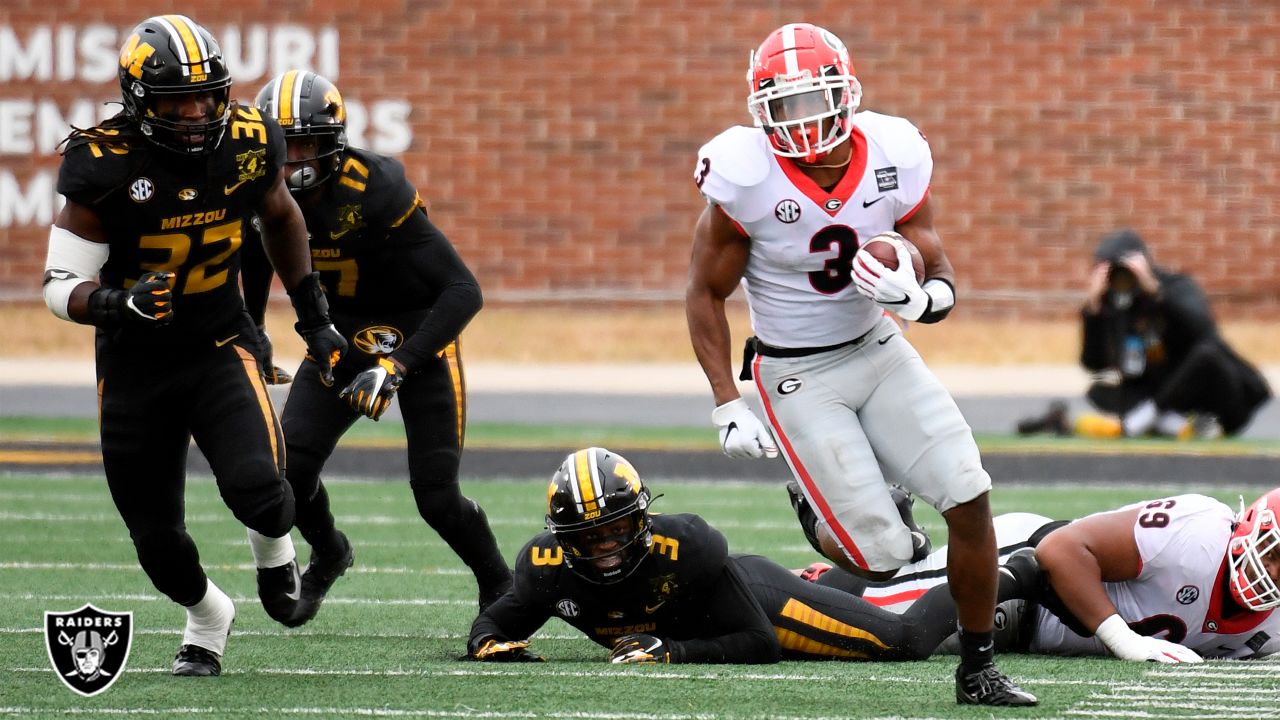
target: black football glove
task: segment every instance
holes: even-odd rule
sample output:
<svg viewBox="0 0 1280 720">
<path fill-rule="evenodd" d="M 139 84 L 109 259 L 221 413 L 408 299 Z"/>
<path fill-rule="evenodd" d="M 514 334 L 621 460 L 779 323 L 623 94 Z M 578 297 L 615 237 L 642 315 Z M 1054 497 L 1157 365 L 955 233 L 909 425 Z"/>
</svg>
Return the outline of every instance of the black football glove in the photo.
<svg viewBox="0 0 1280 720">
<path fill-rule="evenodd" d="M 545 658 L 528 651 L 529 641 L 501 641 L 492 637 L 474 638 L 468 645 L 468 658 L 476 661 L 489 662 L 545 662 Z"/>
<path fill-rule="evenodd" d="M 278 385 L 289 384 L 293 379 L 291 373 L 273 363 L 273 346 L 269 335 L 263 326 L 258 326 L 262 356 L 262 368 L 265 382 L 269 385 Z"/>
<path fill-rule="evenodd" d="M 89 316 L 93 324 L 104 327 L 158 327 L 166 325 L 172 321 L 173 317 L 171 284 L 176 276 L 172 271 L 152 271 L 143 274 L 135 284 L 127 290 L 105 287 L 98 288 L 89 297 Z"/>
<path fill-rule="evenodd" d="M 664 640 L 652 635 L 639 633 L 624 636 L 615 641 L 613 649 L 609 656 L 609 662 L 616 664 L 643 664 L 670 663 L 670 651 Z"/>
<path fill-rule="evenodd" d="M 348 342 L 334 327 L 329 316 L 328 304 L 319 281 L 319 274 L 312 272 L 288 293 L 298 318 L 295 328 L 307 344 L 307 357 L 318 365 L 322 383 L 328 388 L 334 383 L 333 368 L 348 348 Z"/>
<path fill-rule="evenodd" d="M 381 357 L 375 366 L 361 372 L 339 393 L 339 398 L 345 398 L 353 410 L 376 421 L 388 408 L 394 395 L 404 380 L 404 368 L 396 361 L 388 357 Z"/>
</svg>

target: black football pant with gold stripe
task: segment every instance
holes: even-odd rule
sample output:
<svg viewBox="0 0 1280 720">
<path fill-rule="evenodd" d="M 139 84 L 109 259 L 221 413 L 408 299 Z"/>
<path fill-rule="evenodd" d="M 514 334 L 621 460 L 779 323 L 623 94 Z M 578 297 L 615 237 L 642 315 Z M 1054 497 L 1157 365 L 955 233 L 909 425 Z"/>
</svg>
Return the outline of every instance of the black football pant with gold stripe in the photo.
<svg viewBox="0 0 1280 720">
<path fill-rule="evenodd" d="M 771 620 L 785 657 L 793 659 L 912 660 L 927 658 L 945 638 L 956 631 L 957 624 L 955 606 L 947 586 L 941 585 L 925 594 L 903 616 L 888 612 L 854 595 L 803 580 L 779 564 L 761 556 L 742 556 L 735 558 L 744 582 Z"/>
<path fill-rule="evenodd" d="M 511 576 L 481 507 L 461 494 L 458 479 L 466 391 L 453 345 L 448 353 L 411 372 L 395 395 L 406 429 L 410 483 L 419 513 L 474 573 L 482 592 L 507 588 Z M 339 368 L 333 389 L 321 385 L 316 365 L 307 359 L 298 369 L 282 417 L 288 452 L 287 478 L 293 487 L 298 506 L 297 527 L 310 546 L 323 553 L 335 552 L 337 541 L 328 497 L 320 477 L 322 468 L 346 430 L 360 417 L 336 393 L 354 378 L 355 368 Z"/>
<path fill-rule="evenodd" d="M 283 480 L 284 442 L 256 361 L 256 334 L 251 327 L 241 337 L 218 347 L 211 341 L 200 347 L 168 348 L 139 338 L 126 343 L 100 341 L 97 357 L 102 455 L 110 492 L 132 538 L 141 565 L 157 589 L 181 605 L 191 605 L 202 599 L 206 585 L 198 551 L 185 526 L 186 459 L 192 438 L 213 470 L 221 497 L 237 519 L 247 527 L 272 538 L 284 536 L 295 521 L 292 488 Z"/>
</svg>

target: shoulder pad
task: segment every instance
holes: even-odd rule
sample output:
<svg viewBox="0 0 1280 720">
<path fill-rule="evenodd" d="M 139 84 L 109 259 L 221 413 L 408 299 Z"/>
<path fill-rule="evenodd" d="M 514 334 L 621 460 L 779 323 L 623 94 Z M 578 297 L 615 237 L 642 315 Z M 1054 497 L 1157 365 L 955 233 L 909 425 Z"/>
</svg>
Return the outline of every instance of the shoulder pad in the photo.
<svg viewBox="0 0 1280 720">
<path fill-rule="evenodd" d="M 339 185 L 361 196 L 366 220 L 372 225 L 391 227 L 399 225 L 421 202 L 417 192 L 413 185 L 407 178 L 403 164 L 395 158 L 357 149 L 348 149 L 344 154 L 343 163 L 338 172 L 339 177 L 335 180 Z"/>
<path fill-rule="evenodd" d="M 538 573 L 549 568 L 554 569 L 563 565 L 563 550 L 549 531 L 544 531 L 533 538 L 524 546 L 517 558 L 516 565 L 517 572 Z"/>
<path fill-rule="evenodd" d="M 57 182 L 57 191 L 72 201 L 86 205 L 95 203 L 104 195 L 127 181 L 134 165 L 129 156 L 131 150 L 89 142 L 81 142 L 70 145 L 63 155 Z"/>
<path fill-rule="evenodd" d="M 931 152 L 926 138 L 923 133 L 905 118 L 881 114 L 870 111 L 862 111 L 854 115 L 854 123 L 863 133 L 869 142 L 873 142 L 880 146 L 893 164 L 900 168 L 911 168 L 919 165 L 931 157 Z"/>
<path fill-rule="evenodd" d="M 726 130 L 704 145 L 699 151 L 697 164 L 694 169 L 695 182 L 701 179 L 699 187 L 704 195 L 711 201 L 722 205 L 731 204 L 739 189 L 754 187 L 765 180 L 770 171 L 770 156 L 763 130 L 754 127 L 736 126 Z"/>
</svg>

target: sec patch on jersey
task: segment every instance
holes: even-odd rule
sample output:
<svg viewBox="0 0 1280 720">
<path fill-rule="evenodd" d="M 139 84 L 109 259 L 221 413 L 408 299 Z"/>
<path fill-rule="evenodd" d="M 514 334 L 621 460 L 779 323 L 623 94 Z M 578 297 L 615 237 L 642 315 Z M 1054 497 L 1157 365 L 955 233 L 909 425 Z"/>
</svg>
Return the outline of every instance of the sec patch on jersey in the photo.
<svg viewBox="0 0 1280 720">
<path fill-rule="evenodd" d="M 885 232 L 868 239 L 859 249 L 859 252 L 866 252 L 877 260 L 889 270 L 896 270 L 899 264 L 897 250 L 899 246 L 905 247 L 910 255 L 917 282 L 923 282 L 925 278 L 925 267 L 923 257 L 918 249 L 912 242 L 896 232 Z"/>
</svg>

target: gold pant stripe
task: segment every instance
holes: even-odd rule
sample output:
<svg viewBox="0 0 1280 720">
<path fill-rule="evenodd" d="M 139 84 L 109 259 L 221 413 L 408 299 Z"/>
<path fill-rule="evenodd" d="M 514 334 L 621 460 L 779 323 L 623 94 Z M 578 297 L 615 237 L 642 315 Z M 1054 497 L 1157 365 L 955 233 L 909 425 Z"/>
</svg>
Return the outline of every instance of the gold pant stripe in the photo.
<svg viewBox="0 0 1280 720">
<path fill-rule="evenodd" d="M 465 377 L 460 356 L 460 339 L 455 339 L 446 347 L 442 353 L 448 365 L 455 397 L 456 417 L 458 437 L 458 444 L 460 448 L 464 446 L 466 419 L 466 400 Z"/>
<path fill-rule="evenodd" d="M 782 628 L 775 627 L 775 633 L 783 650 L 813 655 L 848 658 L 868 658 L 866 654 L 851 650 L 840 648 L 805 637 L 793 631 Z"/>
<path fill-rule="evenodd" d="M 835 619 L 817 611 L 794 598 L 790 598 L 782 610 L 781 615 L 800 623 L 831 634 L 852 638 L 869 642 L 883 649 L 888 649 L 887 645 L 874 635 L 866 631 Z"/>
<path fill-rule="evenodd" d="M 283 467 L 283 450 L 280 446 L 278 439 L 281 435 L 272 404 L 256 360 L 249 351 L 238 345 L 233 345 L 242 362 L 251 385 L 254 389 L 269 437 L 272 456 L 278 467 Z"/>
</svg>

